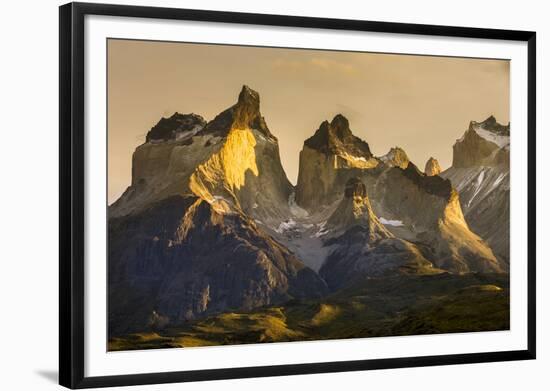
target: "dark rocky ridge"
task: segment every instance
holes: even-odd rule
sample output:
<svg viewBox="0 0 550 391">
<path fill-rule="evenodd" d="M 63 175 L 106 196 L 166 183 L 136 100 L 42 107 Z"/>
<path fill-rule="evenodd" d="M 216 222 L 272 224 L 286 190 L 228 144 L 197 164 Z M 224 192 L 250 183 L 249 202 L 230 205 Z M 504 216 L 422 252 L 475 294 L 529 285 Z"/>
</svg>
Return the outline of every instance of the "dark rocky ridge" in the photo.
<svg viewBox="0 0 550 391">
<path fill-rule="evenodd" d="M 264 305 L 281 303 L 293 298 L 318 297 L 326 293 L 326 286 L 320 278 L 284 247 L 261 230 L 254 221 L 242 214 L 222 214 L 217 212 L 206 202 L 194 197 L 175 196 L 157 203 L 141 213 L 134 215 L 109 220 L 109 335 L 114 335 L 157 327 L 158 320 L 162 318 L 164 325 L 177 324 L 212 314 L 235 309 L 249 309 Z"/>
<path fill-rule="evenodd" d="M 368 144 L 364 141 L 352 134 L 349 125 L 349 121 L 342 114 L 337 114 L 330 123 L 327 121 L 322 122 L 319 128 L 312 137 L 308 138 L 304 143 L 308 147 L 327 154 L 335 154 L 342 150 L 352 155 L 371 159 L 372 155 Z"/>
<path fill-rule="evenodd" d="M 451 182 L 447 179 L 442 178 L 438 176 L 429 176 L 422 173 L 413 163 L 409 162 L 409 163 L 406 169 L 402 171 L 405 176 L 419 187 L 426 191 L 427 193 L 445 198 L 449 198 L 451 196 L 452 188 Z M 391 169 L 395 170 L 396 168 Z"/>
<path fill-rule="evenodd" d="M 304 145 L 300 155 L 300 163 L 296 188 L 296 203 L 307 210 L 317 211 L 335 202 L 341 198 L 346 181 L 353 176 L 356 170 L 364 168 L 375 168 L 381 162 L 373 156 L 367 143 L 352 133 L 350 129 L 348 120 L 342 115 L 338 113 L 329 124 L 328 120 L 322 123 L 313 136 L 304 141 Z"/>
<path fill-rule="evenodd" d="M 496 118 L 492 115 L 485 120 L 479 123 L 477 123 L 474 121 L 471 123 L 480 125 L 484 128 L 493 132 L 500 135 L 509 136 L 510 134 L 510 123 L 509 121 L 508 125 L 503 125 L 497 122 Z"/>
<path fill-rule="evenodd" d="M 146 142 L 155 141 L 162 141 L 175 140 L 180 133 L 196 129 L 202 129 L 206 124 L 206 122 L 202 116 L 193 113 L 189 114 L 181 114 L 177 112 L 168 118 L 163 118 L 146 134 Z"/>
</svg>

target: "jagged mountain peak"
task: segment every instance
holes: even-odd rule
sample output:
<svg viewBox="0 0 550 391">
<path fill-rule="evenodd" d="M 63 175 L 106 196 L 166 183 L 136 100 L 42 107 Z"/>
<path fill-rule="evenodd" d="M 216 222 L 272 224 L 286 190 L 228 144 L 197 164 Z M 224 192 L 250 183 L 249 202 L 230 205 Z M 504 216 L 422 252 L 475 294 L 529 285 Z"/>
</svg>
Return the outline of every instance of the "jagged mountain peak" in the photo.
<svg viewBox="0 0 550 391">
<path fill-rule="evenodd" d="M 425 175 L 430 176 L 439 175 L 441 172 L 441 168 L 437 159 L 430 157 L 427 161 L 425 166 L 425 170 L 424 171 Z"/>
<path fill-rule="evenodd" d="M 341 114 L 337 114 L 330 123 L 331 129 L 333 129 L 334 133 L 339 139 L 343 140 L 353 135 L 350 129 L 349 122 L 347 118 Z"/>
<path fill-rule="evenodd" d="M 398 238 L 384 226 L 373 211 L 367 192 L 367 186 L 359 177 L 352 177 L 346 182 L 344 197 L 327 222 L 327 226 L 332 230 L 324 241 L 325 246 L 330 246 L 331 250 L 325 262 L 319 272 L 332 290 L 344 286 L 354 279 L 361 275 L 374 276 L 393 273 L 431 274 L 440 272 L 426 259 L 415 245 L 404 240 Z"/>
<path fill-rule="evenodd" d="M 260 101 L 259 93 L 248 86 L 248 85 L 244 84 L 241 89 L 240 93 L 239 94 L 239 102 L 249 101 L 250 102 L 257 103 L 259 106 L 259 99 Z"/>
<path fill-rule="evenodd" d="M 243 85 L 237 99 L 237 103 L 222 112 L 206 125 L 205 132 L 215 135 L 224 137 L 233 129 L 253 129 L 258 131 L 272 141 L 277 141 L 276 137 L 270 132 L 265 120 L 260 111 L 260 94 L 246 85 Z"/>
<path fill-rule="evenodd" d="M 510 123 L 507 125 L 501 125 L 492 114 L 488 118 L 481 122 L 471 121 L 469 128 L 473 128 L 475 131 L 475 128 L 479 127 L 503 136 L 510 136 Z"/>
<path fill-rule="evenodd" d="M 328 154 L 340 154 L 344 152 L 349 154 L 367 159 L 373 157 L 368 144 L 353 134 L 350 128 L 348 119 L 341 114 L 337 114 L 330 123 L 326 120 L 321 123 L 318 129 L 313 136 L 304 141 L 304 145 L 312 149 Z"/>
<path fill-rule="evenodd" d="M 368 232 L 368 237 L 370 241 L 376 241 L 381 239 L 394 237 L 381 223 L 374 213 L 367 193 L 367 188 L 363 181 L 357 177 L 352 177 L 345 184 L 344 196 L 340 203 L 327 222 L 328 226 L 338 231 L 345 231 L 354 226 L 363 226 Z"/>
<path fill-rule="evenodd" d="M 287 201 L 292 189 L 281 164 L 277 139 L 271 134 L 259 110 L 260 98 L 258 93 L 245 85 L 238 95 L 237 103 L 222 112 L 206 125 L 203 118 L 195 114 L 175 114 L 169 118 L 163 118 L 147 137 L 152 141 L 139 146 L 133 154 L 132 171 L 132 184 L 118 201 L 112 205 L 109 212 L 116 216 L 122 216 L 139 210 L 154 202 L 173 195 L 195 194 L 215 206 L 221 211 L 242 210 L 255 217 L 279 219 L 288 209 Z M 177 142 L 158 142 L 167 139 Z"/>
<path fill-rule="evenodd" d="M 416 165 L 411 162 L 408 165 L 403 171 L 404 175 L 417 186 L 428 193 L 434 195 L 447 199 L 451 197 L 453 190 L 451 183 L 448 179 L 444 179 L 438 176 L 428 176 L 421 172 Z"/>
<path fill-rule="evenodd" d="M 153 142 L 174 140 L 178 140 L 192 134 L 194 134 L 203 129 L 206 124 L 206 122 L 202 116 L 193 113 L 183 114 L 176 112 L 168 118 L 162 117 L 157 124 L 150 129 L 146 136 L 146 142 Z"/>
<path fill-rule="evenodd" d="M 452 166 L 456 168 L 464 168 L 478 166 L 494 166 L 502 164 L 507 164 L 509 157 L 508 149 L 510 142 L 510 124 L 505 126 L 498 123 L 493 115 L 481 122 L 470 121 L 469 126 L 461 138 L 457 140 L 453 146 L 453 162 Z"/>
<path fill-rule="evenodd" d="M 388 153 L 380 158 L 385 164 L 391 167 L 399 167 L 405 169 L 408 165 L 410 161 L 405 151 L 401 148 L 396 146 L 391 148 Z"/>
<path fill-rule="evenodd" d="M 304 145 L 300 155 L 299 171 L 296 189 L 296 201 L 298 205 L 306 209 L 313 209 L 322 208 L 337 201 L 342 195 L 343 186 L 348 178 L 352 170 L 369 170 L 377 167 L 381 162 L 372 155 L 368 144 L 360 138 L 354 135 L 349 126 L 349 122 L 345 116 L 338 114 L 333 118 L 331 122 L 323 121 L 313 135 L 304 141 Z M 340 172 L 344 173 L 342 178 L 335 173 Z"/>
<path fill-rule="evenodd" d="M 237 103 L 233 108 L 233 127 L 242 129 L 249 127 L 257 127 L 256 123 L 263 120 L 260 113 L 260 94 L 244 84 L 239 94 Z"/>
</svg>

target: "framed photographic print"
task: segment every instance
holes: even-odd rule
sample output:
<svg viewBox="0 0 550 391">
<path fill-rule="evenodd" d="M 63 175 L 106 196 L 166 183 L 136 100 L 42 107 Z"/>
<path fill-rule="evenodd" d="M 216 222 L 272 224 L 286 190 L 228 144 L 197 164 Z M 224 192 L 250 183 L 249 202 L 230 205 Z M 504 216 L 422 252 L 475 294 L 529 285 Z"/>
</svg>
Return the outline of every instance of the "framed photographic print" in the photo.
<svg viewBox="0 0 550 391">
<path fill-rule="evenodd" d="M 82 3 L 60 6 L 60 385 L 81 388 L 530 359 L 535 359 L 535 36 L 532 32 Z"/>
</svg>

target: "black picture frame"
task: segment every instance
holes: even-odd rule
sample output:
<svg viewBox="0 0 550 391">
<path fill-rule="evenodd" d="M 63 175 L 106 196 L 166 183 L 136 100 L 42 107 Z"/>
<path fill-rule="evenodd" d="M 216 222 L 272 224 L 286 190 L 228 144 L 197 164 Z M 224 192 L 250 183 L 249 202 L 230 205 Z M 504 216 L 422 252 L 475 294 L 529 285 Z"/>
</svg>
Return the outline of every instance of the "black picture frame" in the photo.
<svg viewBox="0 0 550 391">
<path fill-rule="evenodd" d="M 71 388 L 84 388 L 259 377 L 442 365 L 536 359 L 536 242 L 536 201 L 535 197 L 536 160 L 535 156 L 536 100 L 536 32 L 365 21 L 197 10 L 84 3 L 69 3 L 59 8 L 59 118 L 60 122 L 59 201 L 59 282 L 59 384 Z M 84 20 L 85 15 L 97 15 L 263 25 L 268 26 L 302 27 L 437 36 L 519 41 L 527 42 L 528 50 L 528 294 L 528 345 L 526 350 L 350 361 L 200 370 L 93 377 L 86 377 L 84 373 L 84 178 L 85 171 L 84 160 Z"/>
</svg>

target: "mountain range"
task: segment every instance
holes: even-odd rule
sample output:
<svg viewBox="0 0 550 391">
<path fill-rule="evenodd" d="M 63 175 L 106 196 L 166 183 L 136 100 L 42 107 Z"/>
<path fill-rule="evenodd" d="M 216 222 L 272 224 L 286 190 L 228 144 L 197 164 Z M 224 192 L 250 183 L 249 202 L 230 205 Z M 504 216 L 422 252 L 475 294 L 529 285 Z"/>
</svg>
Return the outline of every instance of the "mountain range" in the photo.
<svg viewBox="0 0 550 391">
<path fill-rule="evenodd" d="M 316 302 L 341 294 L 357 283 L 368 284 L 370 280 L 402 278 L 440 280 L 441 276 L 490 275 L 505 276 L 509 268 L 509 127 L 498 124 L 493 116 L 482 122 L 471 122 L 468 129 L 453 147 L 453 166 L 442 172 L 436 159 L 430 158 L 422 171 L 410 160 L 403 149 L 396 147 L 383 156 L 374 156 L 367 142 L 354 135 L 348 120 L 341 114 L 322 122 L 304 142 L 300 155 L 297 186 L 290 183 L 281 164 L 278 141 L 261 114 L 259 93 L 244 85 L 235 103 L 208 122 L 201 115 L 174 113 L 170 118 L 163 118 L 148 132 L 144 143 L 135 149 L 132 159 L 132 182 L 120 198 L 109 207 L 108 289 L 110 338 L 133 333 L 192 324 L 233 311 L 254 311 L 287 303 Z"/>
</svg>

